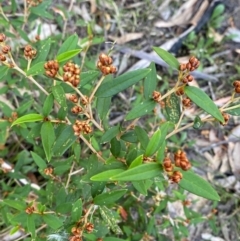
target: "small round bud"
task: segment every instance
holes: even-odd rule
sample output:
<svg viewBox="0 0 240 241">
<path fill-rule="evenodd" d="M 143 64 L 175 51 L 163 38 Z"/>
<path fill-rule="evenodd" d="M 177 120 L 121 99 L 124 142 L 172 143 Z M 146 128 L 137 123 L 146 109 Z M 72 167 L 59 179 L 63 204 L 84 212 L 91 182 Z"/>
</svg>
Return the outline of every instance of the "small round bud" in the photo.
<svg viewBox="0 0 240 241">
<path fill-rule="evenodd" d="M 179 69 L 181 71 L 185 71 L 186 69 L 186 64 L 180 64 Z"/>
<path fill-rule="evenodd" d="M 10 50 L 11 52 L 11 47 L 8 45 L 6 45 L 2 47 L 2 53 L 7 54 Z"/>
<path fill-rule="evenodd" d="M 0 42 L 4 42 L 6 39 L 6 38 L 5 34 L 1 33 L 0 34 Z"/>
</svg>

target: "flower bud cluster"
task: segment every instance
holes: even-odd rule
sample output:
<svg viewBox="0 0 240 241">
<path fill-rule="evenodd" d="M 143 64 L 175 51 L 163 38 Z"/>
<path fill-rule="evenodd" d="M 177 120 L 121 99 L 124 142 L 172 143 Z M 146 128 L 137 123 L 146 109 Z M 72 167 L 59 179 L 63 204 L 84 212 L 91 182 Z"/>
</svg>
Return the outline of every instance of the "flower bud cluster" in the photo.
<svg viewBox="0 0 240 241">
<path fill-rule="evenodd" d="M 50 166 L 44 169 L 44 171 L 45 175 L 50 176 L 52 175 L 54 170 L 53 167 Z"/>
<path fill-rule="evenodd" d="M 117 72 L 117 68 L 116 67 L 112 65 L 113 61 L 112 58 L 107 55 L 103 53 L 102 52 L 99 56 L 99 59 L 97 63 L 97 66 L 103 74 L 104 75 L 113 74 Z"/>
<path fill-rule="evenodd" d="M 78 96 L 75 94 L 73 94 L 68 97 L 68 98 L 71 102 L 76 103 L 78 102 Z"/>
<path fill-rule="evenodd" d="M 174 155 L 175 166 L 178 167 L 179 167 L 183 170 L 186 171 L 190 169 L 191 168 L 191 164 L 188 159 L 185 152 L 184 152 L 180 150 L 178 150 Z"/>
<path fill-rule="evenodd" d="M 59 69 L 59 65 L 57 61 L 55 60 L 51 60 L 47 62 L 44 65 L 45 70 L 45 74 L 50 77 L 53 78 L 55 77 Z"/>
<path fill-rule="evenodd" d="M 228 122 L 230 118 L 230 115 L 228 113 L 224 113 L 223 111 L 222 115 L 224 119 L 224 122 L 219 123 L 223 126 L 227 125 Z"/>
<path fill-rule="evenodd" d="M 156 91 L 153 91 L 152 96 L 153 100 L 158 103 L 162 102 L 161 101 L 161 96 L 160 92 Z"/>
<path fill-rule="evenodd" d="M 176 93 L 176 95 L 180 96 L 184 94 L 184 90 L 181 86 L 180 89 L 179 87 L 175 93 Z"/>
<path fill-rule="evenodd" d="M 36 50 L 31 47 L 33 46 L 27 45 L 26 45 L 24 49 L 24 57 L 27 59 L 32 59 L 36 57 L 37 51 Z"/>
<path fill-rule="evenodd" d="M 37 6 L 41 3 L 42 3 L 42 0 L 27 0 L 27 4 L 34 7 Z"/>
<path fill-rule="evenodd" d="M 169 178 L 170 181 L 174 183 L 179 183 L 181 181 L 182 177 L 183 177 L 181 172 L 179 171 L 174 171 Z"/>
<path fill-rule="evenodd" d="M 88 134 L 92 132 L 92 128 L 91 127 L 88 123 L 89 122 L 85 121 L 76 120 L 74 125 L 73 126 L 74 133 L 77 137 L 78 136 L 83 132 L 84 134 Z"/>
<path fill-rule="evenodd" d="M 71 108 L 71 112 L 74 114 L 78 114 L 82 112 L 82 108 L 81 107 L 76 105 L 77 106 L 75 106 Z"/>
<path fill-rule="evenodd" d="M 64 74 L 63 75 L 63 79 L 65 82 L 69 82 L 70 83 L 75 87 L 77 87 L 80 82 L 80 67 L 78 65 L 71 62 L 66 63 L 63 67 Z"/>
<path fill-rule="evenodd" d="M 85 228 L 85 230 L 89 233 L 91 233 L 94 229 L 94 224 L 92 223 L 86 223 Z"/>
<path fill-rule="evenodd" d="M 74 226 L 71 230 L 71 233 L 74 235 L 69 237 L 69 241 L 82 241 L 82 237 L 81 239 L 82 233 L 82 229 L 79 227 Z"/>
<path fill-rule="evenodd" d="M 6 39 L 6 35 L 2 33 L 0 33 L 0 43 L 3 42 L 5 42 Z"/>
<path fill-rule="evenodd" d="M 26 208 L 25 211 L 27 214 L 32 214 L 35 210 L 36 209 L 32 206 L 30 206 Z"/>
<path fill-rule="evenodd" d="M 193 80 L 193 76 L 188 73 L 195 70 L 199 67 L 200 63 L 200 62 L 196 57 L 192 56 L 191 58 L 190 56 L 189 62 L 186 64 L 180 64 L 179 70 L 184 73 L 183 77 L 181 81 L 185 84 L 192 81 Z"/>
<path fill-rule="evenodd" d="M 237 80 L 233 82 L 233 86 L 235 87 L 235 91 L 236 93 L 240 93 L 240 80 Z"/>
<path fill-rule="evenodd" d="M 192 103 L 190 99 L 187 97 L 182 100 L 182 105 L 186 108 L 190 107 Z"/>
</svg>

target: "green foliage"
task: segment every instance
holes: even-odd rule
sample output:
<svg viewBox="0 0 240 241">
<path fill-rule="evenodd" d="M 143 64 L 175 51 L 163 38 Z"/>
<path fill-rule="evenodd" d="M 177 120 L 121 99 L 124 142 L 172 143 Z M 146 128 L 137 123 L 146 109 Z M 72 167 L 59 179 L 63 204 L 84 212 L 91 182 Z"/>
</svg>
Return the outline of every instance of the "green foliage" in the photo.
<svg viewBox="0 0 240 241">
<path fill-rule="evenodd" d="M 147 68 L 116 75 L 110 54 L 100 55 L 93 46 L 105 41 L 103 37 L 96 35 L 92 23 L 87 25 L 87 35 L 80 39 L 78 35 L 65 33 L 66 19 L 72 14 L 59 5 L 53 8 L 52 1 L 44 1 L 36 6 L 27 6 L 27 11 L 23 11 L 24 17 L 17 12 L 24 9 L 13 0 L 6 6 L 0 6 L 3 11 L 0 20 L 2 25 L 1 30 L 8 38 L 0 43 L 1 49 L 12 41 L 14 47 L 0 65 L 0 80 L 3 85 L 0 91 L 1 98 L 0 107 L 0 154 L 1 176 L 0 187 L 3 192 L 0 202 L 0 218 L 1 226 L 12 234 L 20 230 L 25 230 L 28 240 L 41 241 L 43 236 L 49 240 L 70 240 L 72 236 L 84 237 L 87 241 L 101 239 L 110 241 L 133 240 L 146 240 L 151 237 L 161 240 L 168 240 L 163 234 L 165 229 L 170 230 L 176 241 L 188 236 L 188 228 L 184 223 L 183 217 L 169 218 L 167 205 L 175 201 L 185 201 L 189 192 L 210 200 L 219 201 L 220 197 L 212 185 L 191 170 L 182 170 L 172 161 L 172 170 L 166 170 L 164 157 L 172 157 L 176 149 L 184 148 L 188 145 L 187 136 L 184 130 L 191 126 L 199 130 L 205 122 L 224 122 L 223 112 L 239 116 L 239 100 L 234 97 L 224 106 L 219 109 L 204 91 L 199 88 L 186 85 L 183 80 L 191 71 L 184 73 L 179 70 L 180 64 L 176 58 L 164 49 L 153 47 L 154 51 L 172 68 L 180 72 L 175 86 L 167 89 L 162 85 L 158 98 L 154 98 L 153 92 L 157 93 L 159 86 L 156 67 L 152 62 Z M 46 37 L 33 42 L 29 34 L 37 20 L 40 23 L 37 32 L 41 34 L 44 23 L 51 20 L 56 22 L 58 28 L 64 32 Z M 199 108 L 194 118 L 189 119 L 183 115 L 185 109 L 179 96 L 174 93 L 181 87 L 184 91 L 184 95 L 190 98 Z M 205 221 L 207 219 L 184 205 L 184 211 L 190 225 Z M 217 25 L 223 9 L 220 7 L 214 11 L 212 18 L 213 24 Z M 25 42 L 38 52 L 33 58 L 26 55 Z M 54 60 L 60 64 L 47 70 L 53 75 L 46 74 L 46 61 Z M 179 172 L 182 179 L 174 181 L 173 174 Z M 64 64 L 68 62 L 75 63 L 70 69 Z M 209 41 L 201 46 L 211 46 L 213 42 Z M 213 221 L 208 220 L 209 224 L 217 230 Z M 210 116 L 201 117 L 202 112 L 207 112 Z M 120 122 L 114 119 L 120 112 Z M 75 79 L 80 80 L 79 84 L 72 84 Z M 168 188 L 175 182 L 176 188 Z M 115 51 L 114 45 L 110 52 Z"/>
</svg>

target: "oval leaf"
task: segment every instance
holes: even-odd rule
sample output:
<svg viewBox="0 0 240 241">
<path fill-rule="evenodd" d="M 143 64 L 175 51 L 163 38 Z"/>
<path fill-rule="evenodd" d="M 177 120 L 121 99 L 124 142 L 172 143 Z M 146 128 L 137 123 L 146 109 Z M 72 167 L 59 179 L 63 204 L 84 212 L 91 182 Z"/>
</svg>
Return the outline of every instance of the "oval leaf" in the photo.
<svg viewBox="0 0 240 241">
<path fill-rule="evenodd" d="M 122 169 L 111 169 L 113 170 L 108 170 L 93 176 L 89 179 L 92 181 L 109 181 L 110 179 L 110 177 L 114 176 L 123 172 L 125 171 Z"/>
<path fill-rule="evenodd" d="M 55 138 L 55 134 L 53 126 L 51 122 L 44 122 L 41 128 L 41 137 L 44 151 L 45 151 L 46 156 L 48 163 L 51 159 L 52 155 L 52 146 L 54 142 Z"/>
<path fill-rule="evenodd" d="M 152 94 L 155 89 L 156 89 L 157 83 L 157 75 L 155 63 L 152 62 L 148 68 L 150 69 L 150 71 L 147 75 L 144 80 L 143 86 L 144 90 L 144 97 L 147 99 L 152 99 Z"/>
<path fill-rule="evenodd" d="M 59 49 L 57 55 L 57 56 L 63 53 L 68 51 L 73 50 L 76 48 L 78 41 L 79 38 L 78 38 L 77 34 L 74 34 L 72 35 L 66 39 Z"/>
<path fill-rule="evenodd" d="M 167 51 L 161 48 L 157 47 L 153 47 L 154 51 L 171 67 L 178 70 L 179 68 L 179 63 L 177 59 L 170 53 Z"/>
<path fill-rule="evenodd" d="M 121 173 L 110 178 L 110 180 L 119 181 L 133 181 L 144 180 L 148 179 L 161 175 L 162 171 L 162 169 L 160 165 L 156 163 L 146 163 L 148 164 L 143 164 L 133 168 L 127 170 Z"/>
<path fill-rule="evenodd" d="M 64 90 L 61 85 L 56 85 L 52 87 L 52 92 L 54 96 L 54 97 L 56 100 L 65 111 L 67 110 L 67 106 L 65 94 Z"/>
<path fill-rule="evenodd" d="M 40 156 L 33 152 L 31 152 L 31 154 L 33 158 L 33 159 L 39 168 L 44 169 L 48 166 L 47 165 L 46 163 Z"/>
<path fill-rule="evenodd" d="M 188 191 L 194 194 L 205 198 L 208 199 L 216 201 L 220 201 L 220 198 L 218 194 L 208 182 L 202 178 L 191 171 L 185 171 L 187 172 L 182 171 L 183 177 L 179 184 L 179 186 Z"/>
<path fill-rule="evenodd" d="M 220 111 L 213 101 L 210 98 L 205 92 L 198 88 L 193 86 L 185 86 L 184 89 L 184 93 L 197 105 L 202 109 L 208 113 L 221 122 L 225 123 L 224 122 L 224 119 Z"/>
<path fill-rule="evenodd" d="M 42 216 L 44 221 L 48 226 L 54 230 L 56 230 L 60 228 L 63 224 L 62 220 L 59 219 L 59 218 L 52 214 L 45 214 Z"/>
<path fill-rule="evenodd" d="M 45 72 L 44 66 L 45 62 L 38 62 L 38 63 L 34 65 L 28 70 L 26 74 L 28 75 L 26 76 L 32 76 L 42 74 Z"/>
<path fill-rule="evenodd" d="M 168 120 L 175 124 L 177 124 L 180 118 L 181 114 L 179 99 L 174 93 L 166 98 L 165 104 L 165 108 L 167 113 Z"/>
<path fill-rule="evenodd" d="M 72 50 L 62 53 L 56 57 L 56 59 L 59 63 L 65 61 L 66 61 L 72 58 L 76 55 L 81 52 L 82 49 L 74 49 L 76 50 Z"/>
<path fill-rule="evenodd" d="M 99 205 L 107 205 L 112 204 L 123 196 L 127 191 L 127 189 L 121 189 L 119 190 L 115 190 L 105 193 L 103 193 L 97 196 L 93 199 L 94 204 Z"/>
<path fill-rule="evenodd" d="M 148 144 L 146 149 L 145 156 L 151 156 L 159 149 L 161 142 L 160 144 L 161 136 L 161 131 L 159 128 L 152 136 Z"/>
<path fill-rule="evenodd" d="M 29 122 L 43 121 L 44 117 L 42 115 L 38 114 L 30 114 L 23 116 L 17 119 L 12 123 L 11 127 L 15 125 L 24 123 Z"/>
<path fill-rule="evenodd" d="M 73 204 L 71 214 L 72 222 L 76 222 L 79 221 L 82 215 L 82 201 L 83 200 L 79 199 Z"/>
<path fill-rule="evenodd" d="M 101 139 L 101 143 L 107 142 L 114 138 L 119 132 L 119 125 L 115 126 L 114 126 L 110 128 L 103 134 Z"/>
<path fill-rule="evenodd" d="M 143 155 L 141 155 L 139 156 L 132 161 L 129 167 L 129 169 L 133 168 L 142 164 L 143 160 Z"/>
<path fill-rule="evenodd" d="M 37 56 L 32 62 L 33 65 L 42 61 L 45 61 L 48 55 L 50 49 L 51 43 L 51 38 L 49 38 L 40 42 L 40 46 L 36 49 L 38 49 L 37 54 Z"/>
<path fill-rule="evenodd" d="M 148 100 L 143 102 L 139 104 L 138 104 L 133 108 L 131 110 L 126 116 L 125 118 L 126 120 L 130 120 L 135 119 L 148 114 L 152 112 L 156 104 L 157 103 L 151 100 Z"/>
<path fill-rule="evenodd" d="M 54 101 L 54 97 L 52 93 L 48 95 L 45 100 L 43 105 L 43 109 L 42 112 L 45 117 L 47 117 L 50 113 L 52 110 L 53 105 Z"/>
<path fill-rule="evenodd" d="M 99 89 L 97 91 L 95 95 L 98 97 L 103 98 L 109 97 L 114 95 L 137 83 L 139 81 L 143 79 L 150 71 L 149 69 L 140 69 L 138 70 L 132 71 L 124 74 L 116 78 L 101 85 Z"/>
<path fill-rule="evenodd" d="M 58 156 L 62 156 L 67 149 L 75 142 L 77 138 L 74 134 L 72 127 L 72 126 L 68 125 L 70 126 L 66 126 L 65 128 L 57 138 L 53 146 L 52 150 L 54 154 L 54 155 Z"/>
</svg>

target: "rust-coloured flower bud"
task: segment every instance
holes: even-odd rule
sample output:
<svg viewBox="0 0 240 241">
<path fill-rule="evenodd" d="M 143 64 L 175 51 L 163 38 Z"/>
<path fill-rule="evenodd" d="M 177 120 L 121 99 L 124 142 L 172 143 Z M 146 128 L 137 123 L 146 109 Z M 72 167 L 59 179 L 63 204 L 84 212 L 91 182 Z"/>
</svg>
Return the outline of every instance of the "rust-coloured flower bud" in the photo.
<svg viewBox="0 0 240 241">
<path fill-rule="evenodd" d="M 101 69 L 103 65 L 101 61 L 99 61 L 97 62 L 97 66 L 100 70 Z"/>
<path fill-rule="evenodd" d="M 79 128 L 77 124 L 74 124 L 73 127 L 74 132 L 78 132 L 79 130 Z"/>
<path fill-rule="evenodd" d="M 32 46 L 28 45 L 26 45 L 24 49 L 24 51 L 28 52 L 32 50 Z"/>
<path fill-rule="evenodd" d="M 56 61 L 54 61 L 53 64 L 52 68 L 53 68 L 58 71 L 59 69 L 59 63 Z"/>
<path fill-rule="evenodd" d="M 108 56 L 106 54 L 102 53 L 99 55 L 99 58 L 100 62 L 104 65 L 108 65 Z"/>
<path fill-rule="evenodd" d="M 188 82 L 192 82 L 193 80 L 193 76 L 192 75 L 188 75 L 186 78 L 187 78 Z"/>
<path fill-rule="evenodd" d="M 236 87 L 235 90 L 236 93 L 240 93 L 240 86 L 238 87 Z"/>
<path fill-rule="evenodd" d="M 80 73 L 80 69 L 79 68 L 75 68 L 74 73 L 75 75 L 79 75 Z"/>
<path fill-rule="evenodd" d="M 107 65 L 111 65 L 113 62 L 112 58 L 108 56 L 107 61 Z"/>
<path fill-rule="evenodd" d="M 47 76 L 52 77 L 53 77 L 52 73 L 48 70 L 46 70 L 45 73 Z"/>
<path fill-rule="evenodd" d="M 32 206 L 28 207 L 25 209 L 25 211 L 27 214 L 32 214 L 34 212 L 35 208 Z"/>
<path fill-rule="evenodd" d="M 71 112 L 74 114 L 78 114 L 78 113 L 82 112 L 82 108 L 79 106 L 75 106 L 71 108 Z"/>
<path fill-rule="evenodd" d="M 177 158 L 175 160 L 175 165 L 176 167 L 180 167 L 181 166 L 180 162 L 181 164 L 181 159 Z"/>
<path fill-rule="evenodd" d="M 182 101 L 183 106 L 186 107 L 190 107 L 191 105 L 191 100 L 187 97 L 188 98 L 184 98 Z"/>
<path fill-rule="evenodd" d="M 72 84 L 75 88 L 76 87 L 79 85 L 80 81 L 78 78 L 74 78 L 73 82 L 72 80 Z"/>
<path fill-rule="evenodd" d="M 184 94 L 184 90 L 181 86 L 180 89 L 179 87 L 175 93 L 177 93 L 175 94 L 179 96 Z"/>
<path fill-rule="evenodd" d="M 115 74 L 117 72 L 117 68 L 114 66 L 110 66 L 110 72 L 111 74 Z"/>
<path fill-rule="evenodd" d="M 4 42 L 6 39 L 6 35 L 2 33 L 0 33 L 0 42 Z"/>
<path fill-rule="evenodd" d="M 236 87 L 240 87 L 240 81 L 238 80 L 237 80 L 233 82 L 233 86 Z"/>
<path fill-rule="evenodd" d="M 230 118 L 230 115 L 226 113 L 223 112 L 222 115 L 224 119 L 224 123 L 221 122 L 220 124 L 224 126 L 227 125 L 228 122 Z"/>
<path fill-rule="evenodd" d="M 6 56 L 2 54 L 0 54 L 0 61 L 4 62 L 5 60 L 6 62 Z"/>
<path fill-rule="evenodd" d="M 180 165 L 181 169 L 185 171 L 186 171 L 191 168 L 191 165 L 189 161 L 185 161 L 181 160 Z"/>
<path fill-rule="evenodd" d="M 190 63 L 187 63 L 186 66 L 187 70 L 189 70 L 190 72 L 191 67 L 192 67 Z"/>
<path fill-rule="evenodd" d="M 8 45 L 6 45 L 2 47 L 2 53 L 7 54 L 10 50 L 11 52 L 11 47 Z"/>
<path fill-rule="evenodd" d="M 51 72 L 53 77 L 55 77 L 57 73 L 58 72 L 54 69 L 50 69 L 50 73 Z"/>
<path fill-rule="evenodd" d="M 81 231 L 81 228 L 77 227 L 74 226 L 73 228 L 72 226 L 71 233 L 75 235 L 79 235 Z"/>
<path fill-rule="evenodd" d="M 189 59 L 189 63 L 191 63 L 191 64 L 195 62 L 197 59 L 195 56 L 191 56 Z"/>
<path fill-rule="evenodd" d="M 182 79 L 182 83 L 187 84 L 188 83 L 188 79 L 186 77 Z"/>
<path fill-rule="evenodd" d="M 170 180 L 175 183 L 179 183 L 182 178 L 182 173 L 178 171 L 174 171 L 172 175 L 170 176 Z"/>
<path fill-rule="evenodd" d="M 186 68 L 186 64 L 180 64 L 179 69 L 180 71 L 184 71 L 188 68 Z"/>
<path fill-rule="evenodd" d="M 110 67 L 106 66 L 102 66 L 101 71 L 104 75 L 106 75 L 110 74 Z"/>
<path fill-rule="evenodd" d="M 94 229 L 94 225 L 91 223 L 87 223 L 85 226 L 85 230 L 89 233 L 91 233 Z"/>
<path fill-rule="evenodd" d="M 181 157 L 181 156 L 182 151 L 181 150 L 177 150 L 174 154 L 174 160 Z"/>
<path fill-rule="evenodd" d="M 48 176 L 53 174 L 53 170 L 54 171 L 52 167 L 48 167 L 44 169 L 44 170 L 45 175 L 49 175 Z"/>
</svg>

